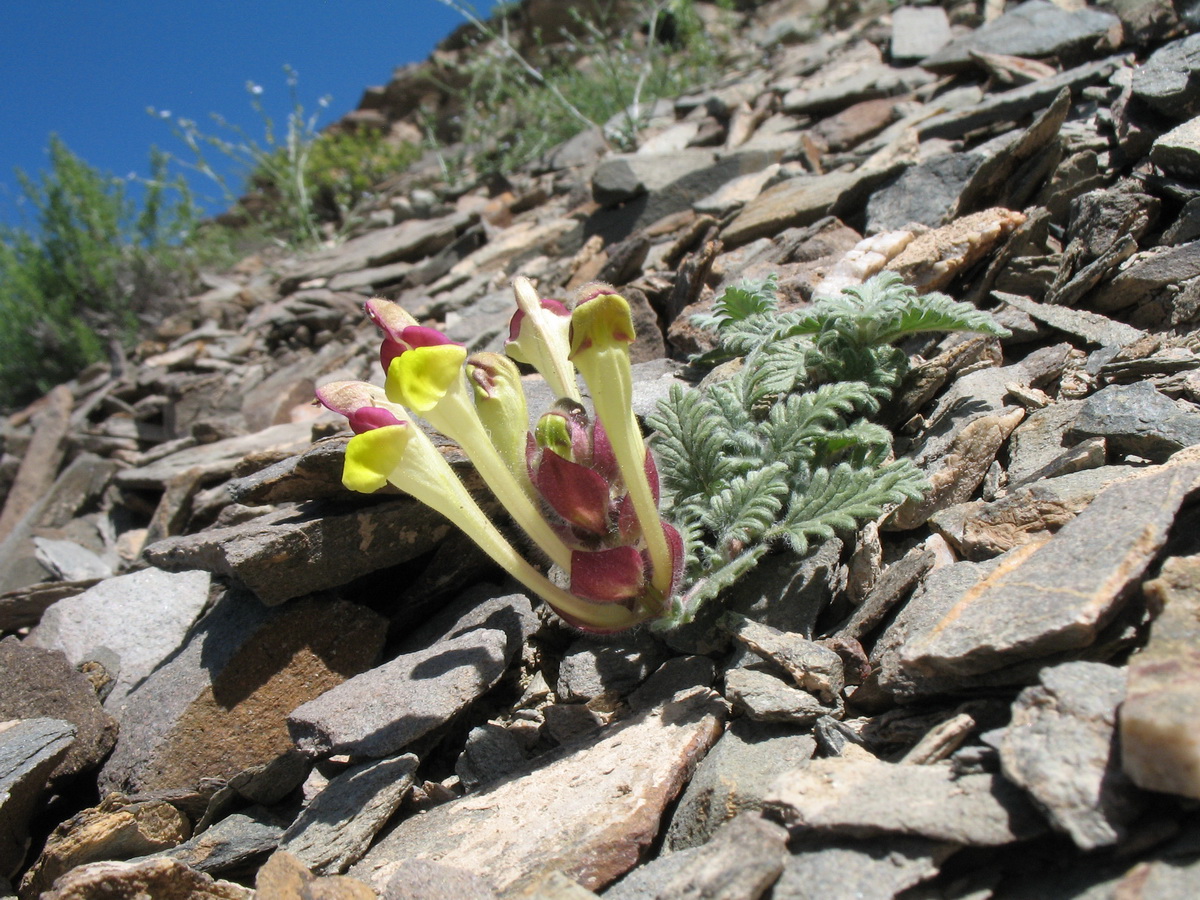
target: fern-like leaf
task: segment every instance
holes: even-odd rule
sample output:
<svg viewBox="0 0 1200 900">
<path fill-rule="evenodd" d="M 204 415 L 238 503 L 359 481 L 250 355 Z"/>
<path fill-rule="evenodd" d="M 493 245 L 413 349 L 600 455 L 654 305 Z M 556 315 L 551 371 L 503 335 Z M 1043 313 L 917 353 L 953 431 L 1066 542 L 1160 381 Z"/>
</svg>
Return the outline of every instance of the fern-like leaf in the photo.
<svg viewBox="0 0 1200 900">
<path fill-rule="evenodd" d="M 777 303 L 776 296 L 778 288 L 777 275 L 773 273 L 762 281 L 744 280 L 738 285 L 727 287 L 720 297 L 714 302 L 712 313 L 692 315 L 691 322 L 695 327 L 721 330 L 728 322 L 740 322 L 753 315 L 772 313 L 776 308 Z"/>
<path fill-rule="evenodd" d="M 717 406 L 700 391 L 686 390 L 674 384 L 667 399 L 659 402 L 658 411 L 647 417 L 648 424 L 657 431 L 652 442 L 660 457 L 663 486 L 677 502 L 694 495 L 710 495 L 724 483 L 730 474 L 725 451 L 730 432 Z"/>
<path fill-rule="evenodd" d="M 729 484 L 712 498 L 710 510 L 703 522 L 716 537 L 715 545 L 720 549 L 736 545 L 744 545 L 759 538 L 775 521 L 789 492 L 786 467 L 780 463 L 761 468 L 731 480 Z"/>
<path fill-rule="evenodd" d="M 845 462 L 832 469 L 818 469 L 805 491 L 793 494 L 786 514 L 775 530 L 796 553 L 805 553 L 812 538 L 826 539 L 834 536 L 837 531 L 854 529 L 859 522 L 877 518 L 886 506 L 903 501 L 907 497 L 920 496 L 925 484 L 923 477 L 908 460 L 902 460 L 883 468 L 856 468 Z"/>
</svg>

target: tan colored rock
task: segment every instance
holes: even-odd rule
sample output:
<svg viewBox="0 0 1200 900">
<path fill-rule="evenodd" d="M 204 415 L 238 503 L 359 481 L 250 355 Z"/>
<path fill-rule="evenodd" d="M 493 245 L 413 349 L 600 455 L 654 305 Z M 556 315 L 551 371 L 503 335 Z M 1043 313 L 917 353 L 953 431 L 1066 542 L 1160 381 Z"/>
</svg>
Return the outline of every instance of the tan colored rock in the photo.
<svg viewBox="0 0 1200 900">
<path fill-rule="evenodd" d="M 60 824 L 49 837 L 43 851 L 22 879 L 21 890 L 23 895 L 36 896 L 49 889 L 55 880 L 73 868 L 89 863 L 106 860 L 122 860 L 173 847 L 189 838 L 191 827 L 186 817 L 172 805 L 162 800 L 133 801 L 119 794 L 109 794 L 98 806 L 83 810 Z"/>
<path fill-rule="evenodd" d="M 760 237 L 771 237 L 790 227 L 810 225 L 825 215 L 834 214 L 845 204 L 849 203 L 887 175 L 886 171 L 872 172 L 837 172 L 814 176 L 804 175 L 784 181 L 765 191 L 749 202 L 737 217 L 722 231 L 721 238 L 727 247 L 740 245 Z"/>
<path fill-rule="evenodd" d="M 40 900 L 171 900 L 255 900 L 255 892 L 232 882 L 215 880 L 211 876 L 195 871 L 180 861 L 164 858 L 157 858 L 137 863 L 115 862 L 97 862 L 75 868 L 57 880 L 51 890 L 41 894 Z M 261 900 L 267 899 L 260 893 Z"/>
<path fill-rule="evenodd" d="M 923 292 L 938 290 L 945 286 L 961 271 L 981 260 L 1004 238 L 1027 219 L 1024 213 L 995 207 L 965 216 L 916 238 L 898 255 L 890 261 L 889 268 L 901 275 L 907 283 Z"/>
<path fill-rule="evenodd" d="M 245 594 L 227 594 L 199 624 L 191 641 L 170 661 L 129 694 L 116 714 L 121 728 L 116 748 L 100 773 L 101 789 L 136 793 L 174 789 L 199 790 L 206 782 L 227 780 L 246 769 L 269 763 L 294 750 L 287 729 L 287 715 L 294 709 L 373 665 L 383 644 L 387 621 L 350 601 L 307 598 L 267 610 Z"/>
<path fill-rule="evenodd" d="M 1152 625 L 1148 645 L 1130 660 L 1127 692 L 1119 721 L 1123 768 L 1134 782 L 1145 789 L 1200 799 L 1200 677 L 1200 556 L 1173 558 L 1164 563 L 1159 577 L 1143 586 L 1148 598 L 1163 609 Z"/>
<path fill-rule="evenodd" d="M 43 408 L 34 415 L 34 433 L 0 512 L 0 539 L 4 538 L 47 492 L 56 480 L 59 467 L 66 449 L 65 441 L 74 400 L 70 389 L 63 384 L 51 391 L 42 402 Z"/>
<path fill-rule="evenodd" d="M 265 865 L 259 870 L 256 881 L 255 900 L 376 900 L 376 892 L 359 880 L 346 876 L 335 875 L 319 877 L 314 875 L 295 857 L 285 851 L 278 851 L 272 855 Z"/>
<path fill-rule="evenodd" d="M 647 846 L 656 839 L 663 810 L 682 788 L 697 761 L 721 733 L 725 707 L 719 697 L 703 687 L 678 693 L 672 700 L 603 731 L 586 748 L 568 747 L 552 759 L 540 758 L 527 769 L 498 784 L 404 821 L 370 851 L 350 872 L 382 890 L 396 870 L 412 859 L 430 859 L 483 876 L 497 891 L 514 893 L 558 870 L 590 890 L 601 888 L 634 866 Z"/>
<path fill-rule="evenodd" d="M 936 511 L 967 500 L 980 484 L 1004 442 L 1025 416 L 1024 409 L 1012 407 L 976 419 L 965 426 L 954 439 L 942 458 L 940 467 L 929 476 L 930 490 L 921 501 L 906 500 L 890 518 L 889 527 L 906 531 L 922 524 Z"/>
</svg>

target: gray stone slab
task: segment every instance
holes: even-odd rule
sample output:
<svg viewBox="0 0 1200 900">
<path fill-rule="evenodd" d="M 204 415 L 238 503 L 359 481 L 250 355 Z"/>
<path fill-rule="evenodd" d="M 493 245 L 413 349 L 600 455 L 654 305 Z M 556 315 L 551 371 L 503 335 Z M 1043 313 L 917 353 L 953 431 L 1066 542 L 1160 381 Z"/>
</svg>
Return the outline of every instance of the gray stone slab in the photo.
<svg viewBox="0 0 1200 900">
<path fill-rule="evenodd" d="M 1118 708 L 1125 696 L 1125 670 L 1099 663 L 1071 662 L 1044 669 L 1039 675 L 1039 685 L 1024 689 L 1014 702 L 1012 720 L 997 739 L 1004 776 L 1028 792 L 1056 829 L 1066 832 L 1084 851 L 1110 846 L 1125 838 L 1133 821 L 1142 808 L 1142 798 L 1120 768 L 1115 733 Z"/>
<path fill-rule="evenodd" d="M 786 682 L 772 673 L 751 667 L 740 667 L 726 671 L 724 695 L 736 707 L 756 721 L 777 723 L 808 724 L 820 717 L 836 711 L 836 707 L 824 705 L 817 697 Z"/>
<path fill-rule="evenodd" d="M 664 660 L 666 649 L 648 632 L 640 631 L 631 634 L 619 635 L 612 639 L 580 638 L 569 647 L 560 664 L 556 692 L 561 699 L 568 701 L 588 700 L 605 695 L 615 697 L 626 696 L 651 674 Z"/>
<path fill-rule="evenodd" d="M 1122 347 L 1145 336 L 1146 332 L 1127 324 L 1087 310 L 1041 303 L 1019 295 L 996 291 L 992 295 L 995 299 L 1026 313 L 1035 319 L 1063 332 L 1081 338 L 1085 341 L 1107 347 Z"/>
<path fill-rule="evenodd" d="M 301 452 L 312 443 L 312 426 L 307 422 L 276 425 L 254 433 L 237 436 L 181 450 L 144 466 L 123 469 L 117 472 L 114 481 L 125 487 L 137 489 L 163 490 L 169 482 L 185 472 L 194 471 L 198 477 L 214 477 L 231 474 L 236 465 L 252 453 L 270 451 L 283 454 L 288 451 Z"/>
<path fill-rule="evenodd" d="M 1200 481 L 1200 463 L 1181 460 L 1177 464 L 1158 467 L 1137 478 L 1111 485 L 1085 510 L 1044 543 L 1019 548 L 993 561 L 991 565 L 963 563 L 933 572 L 922 591 L 914 595 L 876 646 L 881 686 L 901 696 L 963 690 L 975 684 L 1021 682 L 1027 674 L 1013 668 L 1051 655 L 1088 647 L 1122 607 L 1130 591 L 1162 547 L 1181 503 Z"/>
<path fill-rule="evenodd" d="M 11 636 L 0 641 L 0 721 L 45 718 L 67 721 L 75 727 L 76 739 L 67 754 L 51 774 L 50 781 L 65 783 L 82 773 L 97 768 L 116 742 L 117 724 L 103 709 L 91 683 L 70 664 L 62 652 L 40 649 Z"/>
<path fill-rule="evenodd" d="M 413 262 L 437 252 L 451 242 L 458 233 L 472 223 L 474 216 L 468 213 L 454 212 L 439 218 L 409 220 L 394 226 L 373 230 L 328 250 L 321 251 L 300 262 L 285 276 L 282 286 L 285 292 L 293 290 L 305 281 L 371 268 L 376 268 L 396 262 Z"/>
<path fill-rule="evenodd" d="M 287 713 L 375 663 L 385 638 L 386 621 L 363 607 L 341 600 L 308 598 L 269 610 L 242 591 L 225 594 L 195 627 L 185 647 L 111 710 L 122 724 L 117 746 L 99 775 L 100 790 L 128 792 L 212 788 L 254 766 L 267 766 L 294 752 L 286 724 Z"/>
<path fill-rule="evenodd" d="M 1200 174 L 1200 116 L 1183 123 L 1155 140 L 1150 152 L 1150 161 L 1166 173 L 1187 180 L 1194 181 Z"/>
<path fill-rule="evenodd" d="M 915 126 L 922 141 L 937 137 L 954 139 L 980 128 L 997 122 L 1016 121 L 1028 114 L 1048 107 L 1064 87 L 1077 91 L 1088 85 L 1104 80 L 1125 63 L 1127 57 L 1123 55 L 1082 64 L 1056 75 L 998 93 L 992 93 L 975 105 L 929 117 Z"/>
<path fill-rule="evenodd" d="M 814 760 L 779 777 L 766 799 L 766 809 L 796 832 L 857 837 L 896 834 L 974 846 L 996 846 L 1032 838 L 1047 828 L 1021 791 L 995 774 L 975 774 L 956 777 L 949 764 L 903 765 L 865 759 L 831 758 Z"/>
<path fill-rule="evenodd" d="M 892 11 L 892 32 L 890 46 L 890 54 L 893 60 L 918 60 L 930 56 L 943 48 L 953 38 L 946 11 L 940 7 L 915 7 L 903 6 Z"/>
<path fill-rule="evenodd" d="M 0 877 L 13 879 L 24 861 L 28 846 L 30 821 L 36 811 L 51 772 L 61 763 L 74 739 L 76 729 L 68 721 L 46 718 L 34 718 L 0 723 Z"/>
<path fill-rule="evenodd" d="M 1123 770 L 1143 789 L 1200 799 L 1200 735 L 1193 725 L 1200 716 L 1200 558 L 1194 556 L 1166 560 L 1158 578 L 1145 584 L 1144 590 L 1149 602 L 1161 610 L 1151 626 L 1148 644 L 1130 659 L 1127 691 L 1119 722 Z"/>
<path fill-rule="evenodd" d="M 936 53 L 923 60 L 922 65 L 931 69 L 959 69 L 971 64 L 971 50 L 1036 58 L 1053 56 L 1069 58 L 1095 56 L 1097 46 L 1117 47 L 1121 37 L 1121 21 L 1112 14 L 1089 8 L 1067 10 L 1047 0 L 1027 0 L 964 36 L 952 41 Z"/>
<path fill-rule="evenodd" d="M 737 814 L 761 809 L 765 795 L 777 777 L 812 758 L 817 744 L 810 734 L 799 733 L 792 727 L 764 725 L 741 717 L 735 721 L 701 762 L 675 810 L 666 831 L 665 847 L 672 851 L 680 851 L 706 843 L 722 824 Z"/>
<path fill-rule="evenodd" d="M 1200 85 L 1195 78 L 1195 73 L 1200 67 L 1200 35 L 1192 34 L 1158 48 L 1133 72 L 1132 95 L 1162 114 L 1176 120 L 1200 113 Z"/>
<path fill-rule="evenodd" d="M 893 836 L 885 840 L 843 841 L 802 848 L 792 855 L 772 891 L 772 900 L 892 900 L 905 890 L 937 875 L 939 864 L 957 849 L 955 845 L 916 838 L 898 838 Z"/>
<path fill-rule="evenodd" d="M 1032 412 L 1010 435 L 1008 450 L 1008 474 L 1011 483 L 1022 482 L 1057 458 L 1075 442 L 1067 436 L 1083 406 L 1084 400 L 1060 400 L 1054 404 Z"/>
<path fill-rule="evenodd" d="M 605 900 L 655 900 L 659 898 L 722 897 L 755 900 L 765 896 L 780 875 L 789 857 L 786 847 L 788 836 L 786 829 L 755 814 L 742 814 L 723 825 L 709 842 L 700 847 L 663 856 L 635 870 L 604 894 Z"/>
<path fill-rule="evenodd" d="M 1086 438 L 1104 437 L 1110 452 L 1132 455 L 1160 462 L 1182 449 L 1200 443 L 1200 411 L 1190 404 L 1179 404 L 1159 392 L 1150 382 L 1137 382 L 1129 385 L 1111 385 L 1088 397 L 1084 402 L 1070 429 L 1069 439 L 1077 442 Z"/>
<path fill-rule="evenodd" d="M 26 641 L 32 646 L 62 651 L 73 665 L 78 665 L 106 651 L 115 655 L 120 662 L 108 700 L 111 709 L 180 647 L 191 629 L 209 603 L 211 576 L 206 572 L 191 570 L 168 572 L 153 567 L 108 579 L 76 596 L 60 600 L 47 609 L 38 625 L 30 633 Z"/>
<path fill-rule="evenodd" d="M 432 550 L 451 530 L 449 522 L 416 501 L 406 498 L 392 502 L 380 503 L 345 512 L 332 512 L 315 504 L 299 508 L 277 510 L 243 523 L 163 539 L 146 548 L 143 555 L 156 566 L 167 570 L 200 569 L 231 578 L 253 592 L 265 604 L 274 605 L 315 591 L 342 586 L 364 575 L 409 561 Z"/>
<path fill-rule="evenodd" d="M 419 761 L 415 755 L 406 754 L 392 759 L 367 762 L 352 767 L 332 778 L 323 790 L 311 800 L 280 838 L 280 849 L 292 854 L 316 874 L 340 874 L 360 859 L 375 836 L 394 813 L 412 788 Z"/>
<path fill-rule="evenodd" d="M 155 855 L 176 859 L 198 871 L 213 875 L 243 871 L 274 851 L 284 830 L 277 817 L 260 807 L 252 807 L 244 812 L 234 813 L 222 819 L 185 842 Z"/>
<path fill-rule="evenodd" d="M 504 673 L 516 650 L 503 632 L 485 628 L 473 630 L 420 651 L 403 654 L 348 681 L 295 709 L 288 718 L 288 728 L 297 747 L 306 754 L 319 755 L 334 753 L 376 758 L 391 756 L 425 734 L 442 725 L 494 685 Z"/>
</svg>

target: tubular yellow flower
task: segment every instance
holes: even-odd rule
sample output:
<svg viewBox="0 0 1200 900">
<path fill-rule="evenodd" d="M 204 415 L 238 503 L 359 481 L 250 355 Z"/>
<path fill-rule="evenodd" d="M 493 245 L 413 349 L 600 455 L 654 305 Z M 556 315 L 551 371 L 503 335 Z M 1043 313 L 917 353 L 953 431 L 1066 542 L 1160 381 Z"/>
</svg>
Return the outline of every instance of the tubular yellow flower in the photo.
<svg viewBox="0 0 1200 900">
<path fill-rule="evenodd" d="M 385 389 L 389 398 L 421 414 L 444 435 L 457 442 L 470 459 L 485 482 L 517 523 L 553 562 L 566 570 L 570 565 L 571 551 L 552 528 L 533 501 L 527 475 L 522 480 L 516 475 L 491 441 L 473 400 L 464 369 L 466 354 L 461 346 L 447 343 L 413 348 L 398 355 L 389 366 Z"/>
<path fill-rule="evenodd" d="M 670 595 L 673 577 L 673 562 L 654 494 L 645 472 L 646 450 L 640 429 L 632 410 L 632 375 L 628 345 L 636 336 L 628 302 L 607 285 L 588 285 L 581 289 L 579 302 L 572 314 L 569 338 L 572 361 L 579 370 L 591 393 L 595 411 L 607 434 L 627 488 L 651 561 L 651 586 L 664 598 Z"/>
</svg>

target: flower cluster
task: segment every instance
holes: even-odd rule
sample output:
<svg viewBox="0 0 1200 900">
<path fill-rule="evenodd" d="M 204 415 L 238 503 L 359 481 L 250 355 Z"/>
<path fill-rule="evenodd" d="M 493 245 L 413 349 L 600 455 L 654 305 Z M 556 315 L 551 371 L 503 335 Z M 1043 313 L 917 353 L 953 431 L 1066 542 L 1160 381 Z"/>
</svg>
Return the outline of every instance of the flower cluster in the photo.
<svg viewBox="0 0 1200 900">
<path fill-rule="evenodd" d="M 511 322 L 506 354 L 471 353 L 436 329 L 421 326 L 399 305 L 379 298 L 367 301 L 366 312 L 383 334 L 379 361 L 387 377 L 383 388 L 363 382 L 334 382 L 317 389 L 318 401 L 346 416 L 355 435 L 346 448 L 343 482 L 351 490 L 373 492 L 390 483 L 441 513 L 473 539 L 489 556 L 576 627 L 595 632 L 618 631 L 665 614 L 679 583 L 683 555 L 680 534 L 658 516 L 658 474 L 632 411 L 632 379 L 628 348 L 635 335 L 628 302 L 605 284 L 582 288 L 573 311 L 553 300 L 539 298 L 527 278 L 514 281 L 518 309 Z M 420 427 L 411 420 L 415 412 L 462 448 L 490 490 L 548 560 L 566 574 L 570 590 L 559 587 L 522 556 L 486 516 Z M 535 367 L 560 399 L 529 433 L 527 404 L 515 360 Z M 577 369 L 591 395 L 596 420 L 588 418 L 576 379 Z"/>
</svg>

